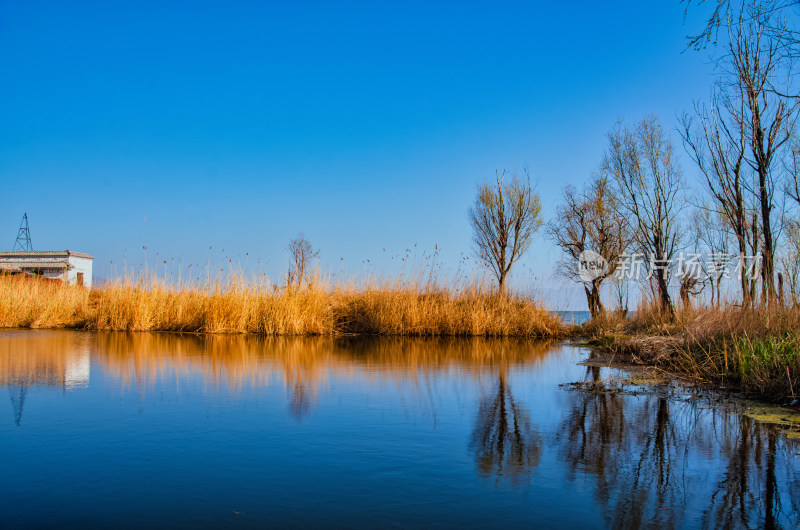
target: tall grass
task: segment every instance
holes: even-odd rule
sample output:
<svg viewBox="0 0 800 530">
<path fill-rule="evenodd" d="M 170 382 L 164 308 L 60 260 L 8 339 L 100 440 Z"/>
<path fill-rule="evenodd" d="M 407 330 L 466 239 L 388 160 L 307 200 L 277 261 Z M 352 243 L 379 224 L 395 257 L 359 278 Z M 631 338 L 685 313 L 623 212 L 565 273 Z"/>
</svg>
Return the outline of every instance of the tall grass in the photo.
<svg viewBox="0 0 800 530">
<path fill-rule="evenodd" d="M 519 296 L 497 296 L 478 285 L 444 287 L 428 279 L 333 283 L 318 276 L 301 288 L 276 288 L 264 280 L 249 281 L 233 273 L 229 278 L 210 281 L 200 285 L 172 285 L 160 279 L 145 279 L 128 276 L 90 291 L 62 284 L 18 277 L 0 276 L 0 327 L 67 327 L 93 330 L 166 331 L 205 333 L 249 333 L 265 335 L 330 335 L 352 333 L 411 336 L 495 336 L 550 337 L 566 334 L 566 328 L 558 317 L 552 315 L 533 299 Z"/>
<path fill-rule="evenodd" d="M 795 401 L 800 390 L 800 307 L 748 308 L 728 306 L 723 308 L 701 308 L 697 310 L 678 312 L 673 319 L 664 318 L 655 308 L 641 307 L 630 319 L 612 315 L 586 325 L 586 331 L 615 353 L 628 360 L 644 364 L 655 365 L 690 376 L 700 381 L 711 382 L 739 389 L 763 398 L 784 402 Z"/>
<path fill-rule="evenodd" d="M 0 274 L 0 327 L 52 328 L 82 325 L 88 319 L 90 304 L 90 292 L 84 289 L 68 287 L 59 281 L 31 280 L 23 276 L 9 276 Z"/>
</svg>

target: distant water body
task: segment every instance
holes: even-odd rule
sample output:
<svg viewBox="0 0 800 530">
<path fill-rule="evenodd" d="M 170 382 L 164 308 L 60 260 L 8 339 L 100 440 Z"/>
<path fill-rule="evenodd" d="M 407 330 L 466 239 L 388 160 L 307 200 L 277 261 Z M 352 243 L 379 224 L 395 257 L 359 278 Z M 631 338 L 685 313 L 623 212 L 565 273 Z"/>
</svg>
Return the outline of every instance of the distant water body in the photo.
<svg viewBox="0 0 800 530">
<path fill-rule="evenodd" d="M 573 325 L 580 325 L 587 321 L 591 320 L 591 315 L 589 311 L 555 311 L 552 313 L 556 314 L 562 318 L 566 324 Z"/>
</svg>

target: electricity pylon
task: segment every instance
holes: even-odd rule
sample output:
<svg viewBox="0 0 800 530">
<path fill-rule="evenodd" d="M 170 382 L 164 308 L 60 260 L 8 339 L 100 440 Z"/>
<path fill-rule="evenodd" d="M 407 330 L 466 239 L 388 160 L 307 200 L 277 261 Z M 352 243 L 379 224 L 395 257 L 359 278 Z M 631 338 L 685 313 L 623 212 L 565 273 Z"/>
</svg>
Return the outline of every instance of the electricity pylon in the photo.
<svg viewBox="0 0 800 530">
<path fill-rule="evenodd" d="M 32 251 L 32 246 L 29 227 L 27 213 L 25 213 L 22 219 L 16 240 L 13 250 Z"/>
</svg>

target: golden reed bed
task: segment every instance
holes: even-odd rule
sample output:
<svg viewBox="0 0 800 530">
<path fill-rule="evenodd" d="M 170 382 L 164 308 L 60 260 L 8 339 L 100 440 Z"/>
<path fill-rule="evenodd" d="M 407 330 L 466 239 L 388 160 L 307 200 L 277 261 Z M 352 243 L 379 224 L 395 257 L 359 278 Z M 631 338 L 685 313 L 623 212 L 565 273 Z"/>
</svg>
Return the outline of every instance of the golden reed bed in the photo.
<svg viewBox="0 0 800 530">
<path fill-rule="evenodd" d="M 92 290 L 18 276 L 0 276 L 0 327 L 23 328 L 76 328 L 94 330 L 195 332 L 200 333 L 249 333 L 265 335 L 333 335 L 347 333 L 414 336 L 490 336 L 555 337 L 565 334 L 567 329 L 561 320 L 530 299 L 513 296 L 499 297 L 479 288 L 450 289 L 414 282 L 374 282 L 373 286 L 357 287 L 342 285 L 324 286 L 314 283 L 301 289 L 277 289 L 265 283 L 247 282 L 237 278 L 191 287 L 173 287 L 157 280 L 148 281 L 129 279 L 113 282 Z"/>
</svg>

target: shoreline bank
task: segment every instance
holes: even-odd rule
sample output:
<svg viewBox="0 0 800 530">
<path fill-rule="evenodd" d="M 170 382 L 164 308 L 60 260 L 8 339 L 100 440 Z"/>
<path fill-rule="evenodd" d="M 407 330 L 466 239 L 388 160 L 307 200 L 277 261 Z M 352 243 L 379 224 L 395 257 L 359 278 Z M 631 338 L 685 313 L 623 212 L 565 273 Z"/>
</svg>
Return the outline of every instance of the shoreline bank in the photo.
<svg viewBox="0 0 800 530">
<path fill-rule="evenodd" d="M 679 314 L 672 320 L 661 320 L 658 315 L 651 312 L 628 318 L 612 317 L 586 323 L 582 328 L 592 346 L 622 362 L 655 367 L 691 380 L 696 383 L 722 390 L 740 392 L 745 396 L 776 403 L 799 406 L 798 393 L 800 389 L 800 308 L 706 308 Z"/>
</svg>

